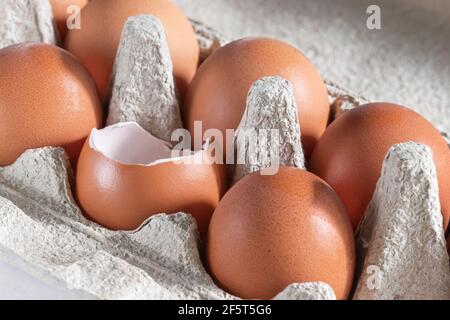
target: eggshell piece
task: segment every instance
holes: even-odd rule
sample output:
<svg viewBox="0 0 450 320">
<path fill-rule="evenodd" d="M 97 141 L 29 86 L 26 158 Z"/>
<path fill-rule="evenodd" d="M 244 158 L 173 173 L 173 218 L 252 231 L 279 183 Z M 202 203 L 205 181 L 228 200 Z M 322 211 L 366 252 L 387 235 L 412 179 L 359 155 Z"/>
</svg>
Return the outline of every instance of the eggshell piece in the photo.
<svg viewBox="0 0 450 320">
<path fill-rule="evenodd" d="M 198 161 L 184 162 L 179 159 L 172 159 L 168 143 L 155 138 L 135 123 L 123 123 L 100 130 L 94 130 L 84 146 L 80 156 L 76 177 L 76 195 L 81 207 L 88 218 L 110 229 L 117 230 L 134 230 L 153 215 L 163 213 L 168 214 L 182 212 L 191 214 L 196 218 L 201 236 L 205 236 L 213 212 L 224 192 L 225 178 L 224 166 Z M 194 153 L 193 157 L 204 156 L 204 151 Z"/>
<path fill-rule="evenodd" d="M 32 43 L 26 43 L 7 47 L 0 51 L 0 166 L 12 164 L 22 153 L 28 149 L 50 146 L 60 146 L 65 148 L 74 165 L 85 140 L 92 128 L 99 128 L 102 123 L 102 110 L 100 100 L 93 81 L 83 66 L 69 53 L 62 49 L 52 45 Z"/>
<path fill-rule="evenodd" d="M 296 101 L 302 130 L 302 142 L 305 154 L 308 159 L 315 144 L 326 128 L 329 115 L 329 105 L 326 87 L 319 73 L 314 66 L 300 51 L 286 43 L 278 40 L 266 38 L 248 38 L 233 42 L 215 51 L 200 67 L 189 87 L 183 111 L 184 124 L 193 136 L 194 130 L 194 121 L 202 121 L 203 132 L 211 128 L 220 129 L 225 137 L 225 129 L 236 129 L 240 122 L 245 110 L 247 95 L 253 83 L 261 78 L 269 76 L 279 76 L 291 82 L 293 86 Z"/>
<path fill-rule="evenodd" d="M 338 299 L 347 299 L 352 286 L 355 261 L 355 246 L 352 229 L 344 207 L 332 189 L 319 178 L 306 171 L 289 167 L 281 167 L 277 175 L 264 176 L 257 172 L 245 177 L 226 193 L 213 215 L 209 229 L 206 247 L 206 259 L 211 275 L 222 288 L 230 293 L 245 299 L 271 299 L 292 283 L 324 282 L 332 287 Z"/>
<path fill-rule="evenodd" d="M 81 11 L 82 21 L 82 26 L 80 30 L 75 29 L 68 32 L 65 42 L 66 49 L 71 52 L 81 60 L 93 77 L 103 98 L 107 95 L 108 87 L 114 61 L 119 44 L 121 34 L 125 23 L 129 17 L 137 15 L 152 15 L 161 20 L 166 32 L 174 69 L 174 74 L 179 91 L 182 97 L 196 70 L 199 59 L 199 47 L 195 33 L 187 18 L 171 1 L 163 0 L 117 0 L 113 1 L 107 0 L 93 0 Z"/>
<path fill-rule="evenodd" d="M 88 4 L 88 0 L 50 0 L 52 8 L 54 19 L 58 29 L 61 40 L 64 40 L 68 30 L 67 25 L 67 20 L 73 13 L 68 10 L 71 6 L 77 6 L 80 10 Z"/>
<path fill-rule="evenodd" d="M 359 223 L 372 197 L 378 180 L 381 174 L 382 164 L 385 156 L 393 145 L 408 142 L 415 142 L 427 145 L 432 149 L 438 176 L 440 198 L 445 229 L 448 225 L 450 212 L 450 152 L 446 143 L 438 131 L 424 117 L 409 109 L 398 105 L 387 103 L 374 103 L 359 107 L 345 113 L 332 123 L 319 141 L 313 153 L 310 164 L 310 170 L 328 182 L 337 193 L 346 207 L 354 229 Z"/>
</svg>

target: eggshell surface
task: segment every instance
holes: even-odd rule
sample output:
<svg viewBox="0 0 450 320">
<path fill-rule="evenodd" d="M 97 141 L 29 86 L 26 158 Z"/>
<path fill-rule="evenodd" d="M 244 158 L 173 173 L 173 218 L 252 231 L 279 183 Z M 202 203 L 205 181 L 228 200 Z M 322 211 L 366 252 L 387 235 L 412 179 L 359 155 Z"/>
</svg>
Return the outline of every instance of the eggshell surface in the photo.
<svg viewBox="0 0 450 320">
<path fill-rule="evenodd" d="M 22 153 L 28 149 L 50 146 L 60 146 L 65 148 L 72 162 L 75 163 L 85 140 L 92 128 L 96 128 L 102 125 L 102 112 L 100 100 L 93 81 L 83 66 L 69 53 L 58 47 L 44 44 L 27 43 L 7 47 L 0 51 L 0 166 L 12 164 Z"/>
<path fill-rule="evenodd" d="M 67 10 L 72 6 L 77 6 L 80 10 L 88 4 L 88 0 L 50 0 L 51 5 L 55 22 L 58 28 L 59 33 L 62 40 L 64 40 L 66 34 L 68 30 L 67 27 L 67 19 L 73 15 L 74 11 Z"/>
<path fill-rule="evenodd" d="M 196 71 L 199 59 L 199 47 L 194 30 L 188 20 L 183 14 L 170 0 L 136 0 L 132 1 L 126 0 L 93 0 L 81 11 L 82 26 L 80 30 L 75 29 L 68 32 L 65 42 L 66 49 L 78 57 L 88 70 L 96 82 L 100 93 L 103 98 L 106 96 L 111 74 L 123 27 L 129 17 L 137 15 L 152 15 L 160 19 L 165 29 L 174 69 L 174 77 L 182 97 L 186 88 Z"/>
<path fill-rule="evenodd" d="M 119 142 L 112 154 L 107 154 L 92 147 L 87 140 L 80 156 L 76 178 L 76 191 L 77 199 L 86 216 L 92 220 L 110 229 L 117 230 L 133 230 L 137 228 L 147 219 L 153 215 L 163 213 L 175 213 L 182 212 L 190 214 L 196 218 L 200 233 L 204 238 L 212 214 L 224 192 L 225 178 L 224 166 L 193 161 L 189 163 L 185 163 L 178 161 L 170 161 L 158 162 L 154 157 L 149 165 L 140 161 L 152 154 L 154 149 L 164 150 L 164 145 L 157 146 L 153 143 L 155 138 L 146 133 L 150 137 L 142 139 L 134 138 L 130 140 L 112 136 L 109 143 Z M 117 156 L 111 157 L 114 152 Z M 133 160 L 129 162 L 125 158 Z M 201 155 L 202 151 L 195 156 Z"/>
<path fill-rule="evenodd" d="M 450 152 L 446 143 L 438 131 L 425 118 L 410 109 L 398 105 L 386 103 L 374 103 L 359 107 L 344 114 L 331 124 L 318 143 L 311 157 L 310 170 L 325 180 L 337 193 L 346 207 L 354 228 L 358 225 L 362 218 L 366 208 L 372 198 L 377 182 L 381 174 L 382 164 L 391 146 L 396 144 L 410 141 L 425 144 L 431 148 L 437 171 L 442 211 L 444 219 L 444 227 L 448 226 L 450 211 Z"/>
<path fill-rule="evenodd" d="M 338 299 L 347 299 L 352 285 L 355 261 L 355 247 L 352 229 L 344 207 L 332 189 L 319 178 L 308 172 L 294 168 L 281 167 L 277 175 L 263 176 L 257 172 L 247 176 L 238 182 L 223 198 L 214 213 L 210 224 L 206 247 L 206 259 L 209 270 L 216 282 L 226 291 L 244 299 L 271 299 L 289 285 L 295 283 L 323 281 L 332 287 Z"/>
<path fill-rule="evenodd" d="M 289 80 L 292 84 L 299 114 L 302 136 L 302 142 L 307 159 L 315 144 L 324 131 L 328 122 L 329 110 L 327 91 L 321 76 L 313 65 L 300 51 L 286 43 L 278 40 L 266 38 L 248 38 L 233 42 L 215 51 L 200 67 L 189 87 L 183 112 L 184 125 L 194 135 L 194 121 L 202 121 L 203 132 L 209 129 L 220 129 L 225 137 L 225 129 L 236 129 L 239 124 L 245 109 L 248 92 L 254 82 L 265 76 L 279 76 Z"/>
</svg>

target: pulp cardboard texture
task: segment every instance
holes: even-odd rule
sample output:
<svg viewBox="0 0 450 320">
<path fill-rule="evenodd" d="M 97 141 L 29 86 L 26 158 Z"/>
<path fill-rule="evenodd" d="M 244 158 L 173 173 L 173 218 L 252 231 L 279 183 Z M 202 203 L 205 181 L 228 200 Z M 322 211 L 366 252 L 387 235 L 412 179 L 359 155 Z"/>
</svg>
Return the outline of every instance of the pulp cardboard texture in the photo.
<svg viewBox="0 0 450 320">
<path fill-rule="evenodd" d="M 280 166 L 291 166 L 305 169 L 305 161 L 303 151 L 301 147 L 301 136 L 297 108 L 291 83 L 281 77 L 265 77 L 255 82 L 249 91 L 246 109 L 237 130 L 235 139 L 236 151 L 236 163 L 233 179 L 235 183 L 244 176 L 256 171 L 267 170 L 275 170 Z M 258 143 L 250 143 L 249 137 L 254 141 Z"/>
<path fill-rule="evenodd" d="M 231 39 L 259 35 L 272 37 L 286 41 L 300 48 L 315 65 L 323 75 L 339 84 L 352 89 L 373 101 L 388 101 L 407 106 L 420 113 L 438 128 L 450 133 L 450 1 L 446 0 L 376 0 L 291 0 L 275 1 L 253 0 L 173 0 L 187 15 L 200 20 L 222 32 Z M 366 24 L 373 23 L 374 12 L 380 13 L 381 29 L 373 29 Z"/>
<path fill-rule="evenodd" d="M 19 43 L 28 41 L 39 42 L 50 44 L 56 44 L 58 40 L 56 29 L 53 24 L 52 13 L 50 3 L 46 0 L 2 0 L 0 14 L 0 48 Z"/>
<path fill-rule="evenodd" d="M 108 126 L 119 122 L 130 121 L 137 122 L 154 136 L 165 141 L 170 141 L 172 131 L 182 128 L 182 123 L 173 74 L 173 68 L 169 50 L 163 26 L 157 18 L 149 16 L 136 16 L 129 19 L 122 33 L 122 37 L 116 58 L 112 80 L 112 95 L 107 122 Z"/>
<path fill-rule="evenodd" d="M 424 145 L 410 142 L 393 146 L 385 159 L 380 180 L 357 233 L 358 247 L 363 263 L 362 272 L 354 298 L 359 299 L 450 299 L 450 283 L 449 260 L 443 228 L 437 178 L 431 149 Z"/>
<path fill-rule="evenodd" d="M 216 287 L 202 265 L 198 251 L 199 240 L 195 220 L 189 215 L 182 213 L 168 215 L 162 214 L 149 219 L 141 228 L 132 232 L 109 231 L 84 218 L 74 201 L 70 189 L 70 173 L 67 169 L 69 165 L 65 152 L 59 148 L 43 148 L 36 150 L 30 150 L 25 153 L 11 166 L 3 168 L 0 172 L 0 246 L 6 251 L 13 252 L 23 260 L 21 267 L 46 280 L 100 299 L 231 299 L 235 298 Z M 295 286 L 288 289 L 295 296 L 311 297 L 311 284 L 304 284 L 306 292 L 302 292 L 302 286 Z M 320 288 L 314 298 L 330 298 L 330 288 L 324 284 L 313 284 Z"/>
<path fill-rule="evenodd" d="M 73 175 L 67 156 L 62 149 L 48 147 L 27 151 L 11 166 L 0 168 L 0 258 L 54 287 L 66 289 L 82 298 L 95 299 L 237 299 L 217 287 L 206 272 L 200 258 L 201 245 L 195 220 L 187 213 L 161 214 L 151 217 L 137 230 L 128 232 L 108 230 L 86 219 L 78 207 L 72 196 Z M 354 299 L 417 299 L 421 298 L 450 299 L 450 273 L 440 212 L 436 175 L 430 151 L 426 146 L 407 143 L 392 147 L 384 163 L 383 172 L 365 218 L 358 230 L 357 241 L 360 251 L 360 272 L 355 279 L 356 287 Z M 136 17 L 129 20 L 124 29 L 113 78 L 111 103 L 117 111 L 123 110 L 124 104 L 120 103 L 117 84 L 129 79 L 139 88 L 146 83 L 156 97 L 150 98 L 139 90 L 133 91 L 133 101 L 140 102 L 134 105 L 145 118 L 159 109 L 168 119 L 157 118 L 154 125 L 159 126 L 155 133 L 165 137 L 161 119 L 177 126 L 178 107 L 174 97 L 174 84 L 169 76 L 171 67 L 158 19 L 147 17 Z M 282 101 L 286 111 L 276 113 L 278 117 L 286 114 L 285 124 L 290 150 L 287 164 L 303 168 L 303 155 L 299 146 L 300 128 L 291 124 L 297 117 L 288 83 L 281 78 L 269 77 L 256 82 L 250 93 L 246 116 L 262 117 L 263 106 L 273 106 Z M 333 291 L 326 283 L 291 284 L 274 299 L 336 299 Z M 366 101 L 327 81 L 332 112 L 335 117 Z M 198 22 L 192 21 L 194 28 L 197 32 L 203 59 L 226 41 L 217 33 Z M 146 39 L 152 44 L 149 51 L 156 54 L 151 68 L 158 70 L 158 78 L 146 70 L 139 70 L 122 61 L 133 61 L 141 53 L 129 48 L 139 48 Z M 37 24 L 28 36 L 16 37 L 18 42 L 32 39 L 37 30 L 42 30 L 42 24 Z M 139 28 L 152 25 L 155 29 L 149 33 L 140 32 Z M 5 27 L 10 32 L 18 25 L 15 21 Z M 10 1 L 5 11 L 16 10 L 16 6 Z M 21 3 L 34 10 L 34 5 L 25 0 Z M 261 125 L 250 125 L 256 129 L 265 128 L 267 121 Z M 130 121 L 128 115 L 112 121 Z M 243 123 L 251 124 L 252 120 L 244 116 Z M 268 164 L 263 161 L 255 164 L 262 168 Z M 282 92 L 281 96 L 276 94 L 271 95 L 266 92 Z M 171 97 L 165 102 L 157 97 Z M 150 131 L 154 130 L 152 124 L 147 123 Z M 259 91 L 263 96 L 260 100 L 256 95 Z M 274 121 L 278 129 L 281 122 Z M 134 117 L 131 121 L 143 121 Z M 140 103 L 146 101 L 153 104 Z"/>
</svg>

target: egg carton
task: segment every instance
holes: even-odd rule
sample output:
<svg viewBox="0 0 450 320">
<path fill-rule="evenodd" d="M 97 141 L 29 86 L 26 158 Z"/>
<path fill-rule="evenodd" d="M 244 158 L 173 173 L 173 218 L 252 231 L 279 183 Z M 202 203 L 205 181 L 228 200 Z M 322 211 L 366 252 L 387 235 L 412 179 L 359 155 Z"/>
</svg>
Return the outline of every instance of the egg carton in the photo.
<svg viewBox="0 0 450 320">
<path fill-rule="evenodd" d="M 201 259 L 202 245 L 195 220 L 187 213 L 161 214 L 151 217 L 135 231 L 110 231 L 85 218 L 72 196 L 73 175 L 68 158 L 63 149 L 48 147 L 27 151 L 12 165 L 0 169 L 0 259 L 32 275 L 53 287 L 75 292 L 79 298 L 98 299 L 238 299 L 217 287 L 203 267 Z M 352 299 L 450 299 L 450 269 L 441 216 L 436 173 L 430 148 L 413 142 L 393 146 L 386 157 L 376 191 L 356 234 L 359 258 Z M 154 135 L 166 141 L 171 130 L 181 127 L 176 89 L 172 75 L 172 66 L 163 28 L 158 19 L 148 16 L 137 16 L 129 19 L 124 28 L 111 82 L 108 125 L 123 121 L 136 121 Z M 233 172 L 232 179 L 236 181 L 252 171 L 269 170 L 278 164 L 305 168 L 297 110 L 290 83 L 280 77 L 269 77 L 258 80 L 250 89 L 246 110 L 236 134 L 236 141 L 246 129 L 278 128 L 284 144 L 278 162 L 263 157 L 256 161 L 254 151 L 237 147 L 237 154 L 248 161 Z M 274 299 L 290 299 L 331 300 L 336 298 L 332 288 L 324 282 L 291 284 Z M 9 38 L 17 42 L 36 40 L 34 36 L 52 21 L 50 11 L 40 11 L 35 4 L 43 1 L 7 1 L 7 13 L 13 17 L 18 2 L 25 4 L 20 10 L 30 10 L 16 15 L 29 18 L 38 12 L 45 23 L 35 21 L 32 32 L 21 32 Z M 368 101 L 326 80 L 333 120 L 344 112 Z M 226 39 L 200 22 L 191 20 L 201 46 L 201 59 L 206 59 L 214 50 L 227 43 Z M 19 24 L 12 18 L 9 25 L 4 23 L 0 29 L 9 32 Z M 136 69 L 137 61 L 146 61 L 151 67 L 147 70 Z M 268 141 L 262 146 L 269 150 L 274 146 Z"/>
<path fill-rule="evenodd" d="M 2 0 L 1 4 L 2 10 L 0 10 L 0 48 L 26 41 L 35 42 L 40 42 L 50 44 L 56 44 L 59 42 L 58 35 L 54 26 L 51 6 L 48 0 Z"/>
</svg>

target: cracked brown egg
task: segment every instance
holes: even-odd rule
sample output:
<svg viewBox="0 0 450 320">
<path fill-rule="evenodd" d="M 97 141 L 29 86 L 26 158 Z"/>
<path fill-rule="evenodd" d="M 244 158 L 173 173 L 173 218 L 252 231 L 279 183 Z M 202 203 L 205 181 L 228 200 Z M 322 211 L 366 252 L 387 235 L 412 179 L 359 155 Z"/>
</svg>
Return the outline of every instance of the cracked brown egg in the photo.
<svg viewBox="0 0 450 320">
<path fill-rule="evenodd" d="M 25 150 L 49 146 L 63 146 L 68 153 L 71 161 L 75 164 L 85 140 L 92 128 L 99 128 L 102 124 L 102 108 L 95 84 L 85 69 L 74 56 L 62 49 L 51 45 L 32 43 L 25 43 L 8 47 L 0 50 L 0 167 L 13 163 Z"/>
<path fill-rule="evenodd" d="M 170 144 L 156 138 L 134 122 L 126 122 L 107 127 L 101 130 L 93 130 L 80 155 L 76 177 L 76 197 L 86 216 L 101 225 L 114 230 L 136 230 L 150 217 L 156 214 L 185 212 L 192 215 L 196 220 L 202 237 L 206 234 L 211 216 L 224 192 L 225 174 L 223 165 L 213 164 L 208 151 L 204 150 L 180 157 L 173 156 Z"/>
<path fill-rule="evenodd" d="M 165 30 L 173 64 L 174 75 L 181 98 L 197 69 L 199 58 L 199 47 L 195 33 L 188 19 L 171 1 L 165 0 L 91 0 L 81 12 L 82 24 L 81 29 L 70 30 L 67 34 L 65 42 L 65 48 L 79 58 L 94 78 L 102 98 L 106 97 L 110 78 L 123 27 L 129 17 L 139 15 L 151 15 L 161 20 Z"/>
<path fill-rule="evenodd" d="M 352 228 L 344 207 L 334 191 L 322 180 L 309 172 L 295 168 L 281 167 L 277 175 L 265 176 L 258 172 L 248 175 L 241 180 L 226 193 L 213 215 L 209 229 L 206 246 L 206 261 L 210 272 L 216 283 L 229 293 L 245 299 L 271 299 L 292 283 L 324 282 L 331 286 L 339 300 L 348 298 L 352 286 L 355 264 L 355 246 Z"/>
<path fill-rule="evenodd" d="M 425 144 L 431 148 L 437 171 L 442 211 L 444 219 L 444 227 L 448 226 L 450 211 L 450 153 L 449 148 L 438 130 L 430 123 L 420 115 L 409 109 L 398 105 L 387 103 L 373 103 L 348 111 L 331 124 L 319 141 L 311 157 L 310 170 L 326 181 L 337 193 L 346 207 L 354 228 L 359 224 L 372 197 L 378 180 L 381 174 L 382 162 L 392 145 L 410 141 Z"/>
<path fill-rule="evenodd" d="M 279 76 L 290 81 L 293 87 L 299 115 L 302 137 L 302 143 L 307 160 L 317 141 L 326 129 L 329 115 L 329 105 L 326 87 L 319 73 L 314 66 L 300 51 L 288 44 L 278 40 L 266 38 L 248 38 L 233 42 L 215 51 L 200 67 L 189 87 L 184 107 L 182 111 L 184 123 L 193 136 L 195 131 L 194 127 L 195 121 L 202 121 L 203 133 L 209 129 L 219 129 L 226 138 L 226 129 L 236 129 L 240 122 L 246 106 L 247 95 L 253 83 L 263 77 L 270 76 Z M 228 145 L 232 144 L 228 140 Z"/>
</svg>

